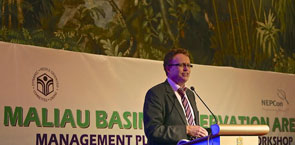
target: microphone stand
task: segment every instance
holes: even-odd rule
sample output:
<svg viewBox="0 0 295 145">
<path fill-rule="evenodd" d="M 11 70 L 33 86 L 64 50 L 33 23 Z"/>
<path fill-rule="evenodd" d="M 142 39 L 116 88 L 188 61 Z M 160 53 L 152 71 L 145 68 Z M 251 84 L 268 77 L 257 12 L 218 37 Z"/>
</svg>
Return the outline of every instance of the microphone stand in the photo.
<svg viewBox="0 0 295 145">
<path fill-rule="evenodd" d="M 215 120 L 216 124 L 218 124 L 218 121 L 215 115 L 214 114 L 209 108 L 206 104 L 197 93 L 195 90 L 195 89 L 192 85 L 190 88 L 197 96 L 205 106 L 207 109 L 207 111 L 208 109 L 211 114 L 211 116 L 212 114 Z"/>
</svg>

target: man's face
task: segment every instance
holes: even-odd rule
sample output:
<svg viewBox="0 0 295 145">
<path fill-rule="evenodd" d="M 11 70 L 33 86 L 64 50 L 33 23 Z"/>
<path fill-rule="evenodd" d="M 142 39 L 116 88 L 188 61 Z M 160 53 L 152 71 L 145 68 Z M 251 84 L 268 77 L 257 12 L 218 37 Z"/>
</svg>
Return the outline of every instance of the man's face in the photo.
<svg viewBox="0 0 295 145">
<path fill-rule="evenodd" d="M 183 86 L 188 80 L 190 75 L 190 71 L 191 71 L 190 67 L 186 65 L 181 65 L 179 66 L 175 65 L 173 66 L 169 66 L 167 67 L 167 71 L 168 75 L 167 76 L 176 83 L 181 86 Z M 174 56 L 170 63 L 171 64 L 190 64 L 190 60 L 189 57 L 183 54 L 178 54 Z"/>
</svg>

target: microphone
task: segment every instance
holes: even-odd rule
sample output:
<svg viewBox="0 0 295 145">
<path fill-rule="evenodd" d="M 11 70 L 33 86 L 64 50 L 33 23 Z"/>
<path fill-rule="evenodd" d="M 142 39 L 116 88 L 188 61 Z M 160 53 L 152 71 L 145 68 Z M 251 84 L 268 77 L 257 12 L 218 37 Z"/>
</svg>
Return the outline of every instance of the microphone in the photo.
<svg viewBox="0 0 295 145">
<path fill-rule="evenodd" d="M 215 115 L 214 114 L 209 108 L 206 104 L 197 93 L 195 90 L 195 89 L 192 85 L 190 88 L 197 96 L 205 106 L 207 109 L 207 111 L 208 109 L 211 114 L 211 116 L 212 114 L 215 120 L 216 124 L 218 124 L 218 121 Z"/>
</svg>

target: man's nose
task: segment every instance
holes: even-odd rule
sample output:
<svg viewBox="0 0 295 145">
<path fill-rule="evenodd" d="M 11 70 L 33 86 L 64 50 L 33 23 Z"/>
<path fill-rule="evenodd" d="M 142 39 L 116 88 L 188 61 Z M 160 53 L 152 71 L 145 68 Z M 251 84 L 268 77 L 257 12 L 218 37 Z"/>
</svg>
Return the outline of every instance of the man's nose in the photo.
<svg viewBox="0 0 295 145">
<path fill-rule="evenodd" d="M 183 70 L 188 70 L 189 68 L 189 66 L 185 65 L 183 65 Z"/>
</svg>

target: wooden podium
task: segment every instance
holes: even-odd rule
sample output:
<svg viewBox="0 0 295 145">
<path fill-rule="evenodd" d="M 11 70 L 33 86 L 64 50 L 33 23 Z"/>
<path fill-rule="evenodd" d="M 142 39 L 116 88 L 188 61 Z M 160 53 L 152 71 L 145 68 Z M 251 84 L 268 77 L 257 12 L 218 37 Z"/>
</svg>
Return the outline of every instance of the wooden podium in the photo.
<svg viewBox="0 0 295 145">
<path fill-rule="evenodd" d="M 186 140 L 180 140 L 177 145 L 228 145 L 258 145 L 259 141 L 258 136 L 264 135 L 268 133 L 270 128 L 266 125 L 231 125 L 219 124 L 215 124 L 210 126 L 212 131 L 211 135 L 193 140 L 190 141 Z"/>
</svg>

